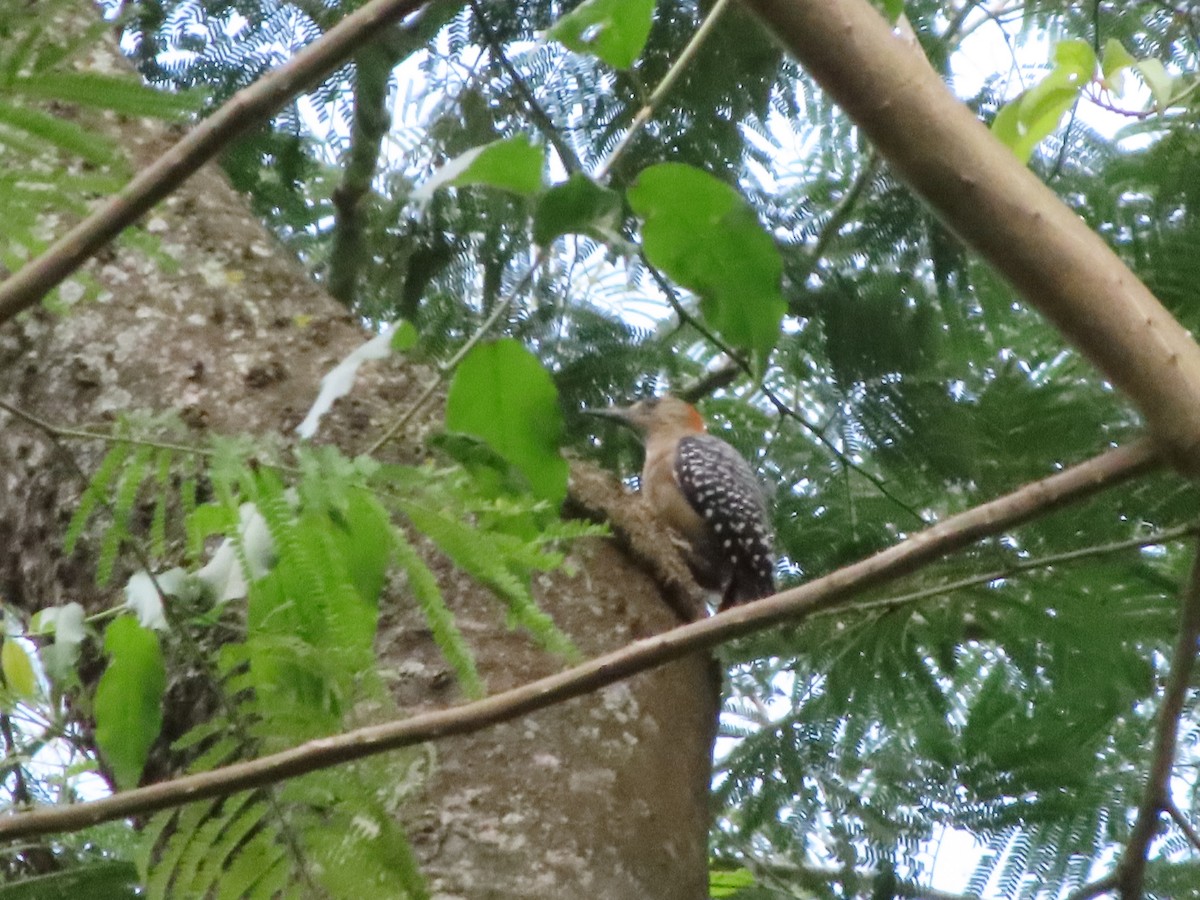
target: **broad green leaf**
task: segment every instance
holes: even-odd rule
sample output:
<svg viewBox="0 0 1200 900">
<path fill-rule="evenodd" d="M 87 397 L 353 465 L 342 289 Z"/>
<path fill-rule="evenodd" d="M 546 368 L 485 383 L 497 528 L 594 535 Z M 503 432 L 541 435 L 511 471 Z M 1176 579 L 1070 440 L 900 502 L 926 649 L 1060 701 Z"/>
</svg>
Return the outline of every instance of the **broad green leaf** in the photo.
<svg viewBox="0 0 1200 900">
<path fill-rule="evenodd" d="M 577 53 L 592 53 L 616 69 L 630 68 L 640 55 L 649 35 L 653 18 L 654 0 L 587 0 L 558 22 L 549 30 L 549 35 Z"/>
<path fill-rule="evenodd" d="M 438 188 L 474 185 L 485 185 L 527 196 L 537 195 L 543 188 L 542 174 L 545 167 L 545 154 L 543 149 L 535 145 L 527 135 L 519 135 L 469 150 L 447 163 L 412 193 L 413 200 L 427 201 Z"/>
<path fill-rule="evenodd" d="M 709 894 L 712 899 L 733 897 L 743 890 L 753 887 L 756 883 L 753 874 L 744 868 L 729 870 L 711 870 L 709 874 Z"/>
<path fill-rule="evenodd" d="M 475 347 L 456 369 L 448 394 L 446 424 L 447 429 L 481 438 L 525 476 L 534 494 L 557 507 L 566 496 L 568 467 L 558 450 L 563 436 L 563 422 L 556 389 L 548 373 L 534 356 L 515 340 L 503 339 Z"/>
<path fill-rule="evenodd" d="M 673 162 L 650 167 L 642 172 L 627 194 L 634 210 L 644 219 L 643 246 L 649 260 L 700 296 L 703 318 L 729 342 L 765 357 L 775 345 L 786 306 L 781 293 L 782 262 L 774 241 L 759 223 L 752 209 L 734 189 L 701 170 Z"/>
<path fill-rule="evenodd" d="M 1095 70 L 1097 62 L 1094 51 L 1088 42 L 1081 40 L 1070 40 L 1060 42 L 1055 46 L 1054 57 L 1056 68 L 1064 69 L 1085 80 L 1090 79 Z"/>
<path fill-rule="evenodd" d="M 1136 61 L 1134 67 L 1154 96 L 1156 108 L 1160 112 L 1169 107 L 1173 94 L 1175 79 L 1165 69 L 1162 63 L 1158 59 L 1148 58 Z"/>
<path fill-rule="evenodd" d="M 905 0 L 883 0 L 883 7 L 889 21 L 896 22 L 904 12 L 905 6 Z"/>
<path fill-rule="evenodd" d="M 28 699 L 35 697 L 38 692 L 37 677 L 31 660 L 25 649 L 18 640 L 9 637 L 3 639 L 0 649 L 0 669 L 3 673 L 4 681 L 9 690 L 19 698 Z"/>
<path fill-rule="evenodd" d="M 992 125 L 993 134 L 1013 150 L 1014 154 L 1024 162 L 1028 161 L 1037 145 L 1057 128 L 1063 116 L 1078 99 L 1081 88 L 1077 86 L 1071 74 L 1063 70 L 1055 70 L 1041 83 L 1004 106 L 997 115 Z"/>
<path fill-rule="evenodd" d="M 1054 55 L 1056 66 L 1043 80 L 1008 103 L 999 111 L 992 125 L 992 133 L 1010 148 L 1023 162 L 1027 162 L 1038 144 L 1056 129 L 1063 116 L 1078 99 L 1095 72 L 1096 58 L 1092 48 L 1084 41 L 1061 41 L 1055 48 Z"/>
<path fill-rule="evenodd" d="M 570 176 L 567 181 L 552 187 L 539 199 L 534 215 L 534 241 L 544 247 L 561 235 L 575 233 L 590 234 L 604 240 L 615 233 L 620 223 L 621 200 L 618 194 L 598 184 L 584 174 L 576 173 Z"/>
<path fill-rule="evenodd" d="M 97 743 L 110 766 L 119 785 L 124 788 L 137 786 L 149 749 L 160 732 L 162 724 L 162 701 L 167 681 L 159 641 L 154 632 L 140 626 L 132 616 L 121 616 L 113 621 L 106 630 L 104 647 L 111 660 L 97 687 L 94 706 Z"/>
<path fill-rule="evenodd" d="M 395 352 L 405 352 L 412 349 L 418 343 L 419 335 L 412 323 L 405 320 L 400 320 L 393 325 L 391 337 L 391 349 Z"/>
<path fill-rule="evenodd" d="M 530 485 L 523 473 L 485 441 L 472 435 L 460 433 L 443 433 L 429 438 L 429 445 L 438 449 L 457 462 L 470 473 L 476 484 L 489 496 L 510 495 L 530 491 Z"/>
<path fill-rule="evenodd" d="M 1114 38 L 1109 38 L 1105 44 L 1100 62 L 1102 75 L 1107 88 L 1115 94 L 1121 95 L 1123 87 L 1123 71 L 1127 68 L 1134 65 L 1136 61 L 1120 41 Z"/>
</svg>

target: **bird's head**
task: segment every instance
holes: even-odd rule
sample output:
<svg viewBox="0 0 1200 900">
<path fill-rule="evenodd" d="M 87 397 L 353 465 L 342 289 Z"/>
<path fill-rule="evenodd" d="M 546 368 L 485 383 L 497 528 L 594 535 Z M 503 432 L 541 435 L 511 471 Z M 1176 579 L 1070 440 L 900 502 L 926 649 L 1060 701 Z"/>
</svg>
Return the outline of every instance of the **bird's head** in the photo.
<svg viewBox="0 0 1200 900">
<path fill-rule="evenodd" d="M 624 407 L 617 406 L 600 409 L 588 409 L 583 411 L 587 414 L 614 420 L 631 428 L 644 436 L 654 432 L 670 431 L 688 433 L 702 432 L 707 430 L 703 419 L 693 405 L 670 395 L 659 398 L 648 398 Z"/>
</svg>

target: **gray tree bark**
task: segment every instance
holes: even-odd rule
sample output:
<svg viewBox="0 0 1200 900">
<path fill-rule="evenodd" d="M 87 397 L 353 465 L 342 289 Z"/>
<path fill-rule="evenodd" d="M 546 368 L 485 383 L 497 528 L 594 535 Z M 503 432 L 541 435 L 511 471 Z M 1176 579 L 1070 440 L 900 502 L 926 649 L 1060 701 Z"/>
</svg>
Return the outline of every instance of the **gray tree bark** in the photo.
<svg viewBox="0 0 1200 900">
<path fill-rule="evenodd" d="M 315 396 L 320 376 L 368 337 L 259 224 L 215 168 L 195 176 L 141 224 L 176 262 L 174 269 L 127 245 L 117 246 L 87 269 L 101 294 L 60 313 L 37 310 L 0 329 L 0 396 L 59 427 L 94 425 L 131 412 L 174 412 L 201 438 L 207 431 L 288 438 Z M 690 658 L 596 693 L 474 735 L 439 743 L 431 775 L 409 821 L 409 832 L 436 895 L 445 898 L 650 898 L 690 900 L 707 896 L 708 775 L 719 699 L 710 659 Z M 25 613 L 74 600 L 93 612 L 120 602 L 117 589 L 97 590 L 87 543 L 69 557 L 62 550 L 63 533 L 83 488 L 77 474 L 43 433 L 0 411 L 0 597 Z M 537 586 L 538 600 L 587 655 L 604 652 L 677 623 L 656 583 L 609 540 L 580 542 L 576 577 L 556 576 Z M 562 664 L 504 625 L 500 602 L 435 555 L 430 558 L 492 693 L 548 673 Z M 382 599 L 379 664 L 401 674 L 394 690 L 403 709 L 413 712 L 454 703 L 453 683 L 413 604 L 400 588 Z M 390 361 L 365 374 L 352 396 L 340 401 L 322 434 L 349 451 L 364 447 L 431 376 L 418 366 Z M 56 112 L 119 138 L 136 168 L 166 147 L 170 135 L 158 124 L 60 109 Z M 88 0 L 78 0 L 75 11 L 49 26 L 76 33 L 96 20 Z M 437 422 L 431 413 L 392 452 L 405 459 L 419 456 L 421 436 Z M 167 729 L 178 735 L 204 711 L 178 702 L 168 709 Z M 103 69 L 123 65 L 107 41 L 93 52 L 87 64 Z M 91 473 L 105 448 L 72 443 L 72 454 Z M 174 684 L 172 697 L 189 697 L 184 685 Z"/>
</svg>

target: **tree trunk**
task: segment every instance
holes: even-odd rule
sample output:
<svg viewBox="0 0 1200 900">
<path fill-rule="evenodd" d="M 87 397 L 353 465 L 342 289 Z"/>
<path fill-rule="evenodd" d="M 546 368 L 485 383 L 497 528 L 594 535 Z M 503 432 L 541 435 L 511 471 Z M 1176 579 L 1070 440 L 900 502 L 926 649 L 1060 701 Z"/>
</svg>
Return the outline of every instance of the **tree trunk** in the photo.
<svg viewBox="0 0 1200 900">
<path fill-rule="evenodd" d="M 314 397 L 321 375 L 368 337 L 338 304 L 325 295 L 253 217 L 216 168 L 208 167 L 188 182 L 141 224 L 178 263 L 172 272 L 140 250 L 122 244 L 88 267 L 102 294 L 61 313 L 37 310 L 0 329 L 0 379 L 5 399 L 60 427 L 96 424 L 124 414 L 174 412 L 201 438 L 206 431 L 290 436 Z M 710 757 L 719 699 L 708 658 L 689 658 L 591 695 L 473 735 L 442 742 L 420 806 L 411 811 L 409 832 L 436 896 L 470 898 L 705 898 Z M 64 529 L 78 503 L 82 486 L 78 474 L 42 432 L 0 412 L 0 597 L 26 612 L 75 600 L 91 612 L 120 602 L 119 591 L 93 586 L 94 562 L 86 545 L 68 557 L 62 550 Z M 580 542 L 576 577 L 556 576 L 538 587 L 538 600 L 587 655 L 597 654 L 676 623 L 656 584 L 609 541 Z M 475 650 L 490 693 L 548 673 L 562 664 L 504 625 L 501 604 L 486 590 L 434 557 L 444 593 Z M 444 706 L 456 701 L 451 680 L 411 599 L 398 589 L 382 599 L 379 664 L 400 675 L 395 695 L 406 712 Z M 321 433 L 349 452 L 363 447 L 432 376 L 420 367 L 391 361 L 375 367 L 338 406 Z M 56 112 L 118 137 L 137 167 L 167 146 L 166 130 L 156 124 L 56 108 Z M 70 34 L 95 22 L 87 0 L 78 0 L 78 9 L 55 26 Z M 72 442 L 69 449 L 89 475 L 105 448 Z M 197 709 L 170 707 L 166 729 L 178 735 L 192 723 Z M 427 416 L 395 452 L 412 459 L 419 451 L 419 435 L 433 424 Z M 99 68 L 122 65 L 107 40 L 87 58 Z"/>
</svg>

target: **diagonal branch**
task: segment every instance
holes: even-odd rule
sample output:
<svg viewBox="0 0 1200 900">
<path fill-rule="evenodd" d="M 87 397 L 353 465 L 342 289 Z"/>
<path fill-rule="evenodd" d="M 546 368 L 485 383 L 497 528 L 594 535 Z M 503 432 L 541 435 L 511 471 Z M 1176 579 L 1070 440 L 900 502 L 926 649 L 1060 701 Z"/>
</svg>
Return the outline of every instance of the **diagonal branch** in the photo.
<svg viewBox="0 0 1200 900">
<path fill-rule="evenodd" d="M 868 0 L 742 0 L 779 38 L 871 140 L 879 152 L 953 230 L 991 264 L 1135 403 L 1172 464 L 1194 474 L 1200 465 L 1200 346 L 1087 224 L 993 137 L 972 111 L 956 100 L 922 54 L 897 36 Z"/>
<path fill-rule="evenodd" d="M 239 134 L 272 115 L 295 95 L 321 81 L 385 26 L 419 9 L 426 0 L 374 0 L 352 14 L 281 67 L 233 96 L 214 114 L 202 122 L 41 255 L 0 284 L 0 325 L 33 305 L 127 227 L 152 208 L 223 149 Z"/>
<path fill-rule="evenodd" d="M 1085 885 L 1069 895 L 1065 900 L 1091 900 L 1116 888 L 1117 884 L 1117 876 L 1111 873 Z"/>
<path fill-rule="evenodd" d="M 0 818 L 0 840 L 76 830 L 100 823 L 258 787 L 352 760 L 448 736 L 469 733 L 593 691 L 643 671 L 787 621 L 798 622 L 818 611 L 852 604 L 855 595 L 909 573 L 932 560 L 1116 484 L 1157 468 L 1161 464 L 1149 442 L 1141 442 L 1108 452 L 943 521 L 880 553 L 799 587 L 639 641 L 559 673 L 485 699 L 312 741 L 287 751 L 219 769 L 117 794 L 97 801 Z"/>
<path fill-rule="evenodd" d="M 1122 900 L 1136 900 L 1141 897 L 1148 851 L 1157 831 L 1161 813 L 1171 809 L 1169 782 L 1174 761 L 1180 719 L 1182 715 L 1200 640 L 1200 546 L 1181 600 L 1181 621 L 1157 721 L 1152 760 L 1143 796 L 1130 837 L 1117 869 L 1117 885 Z"/>
<path fill-rule="evenodd" d="M 553 146 L 565 170 L 570 174 L 583 171 L 582 162 L 536 97 L 524 78 L 512 64 L 499 37 L 491 27 L 484 11 L 477 0 L 468 0 L 485 43 L 497 63 L 510 79 L 514 92 L 520 96 L 532 121 L 542 134 Z"/>
<path fill-rule="evenodd" d="M 1165 810 L 1196 850 L 1200 852 L 1200 834 L 1179 808 L 1174 801 L 1168 798 L 1165 805 Z"/>
</svg>

